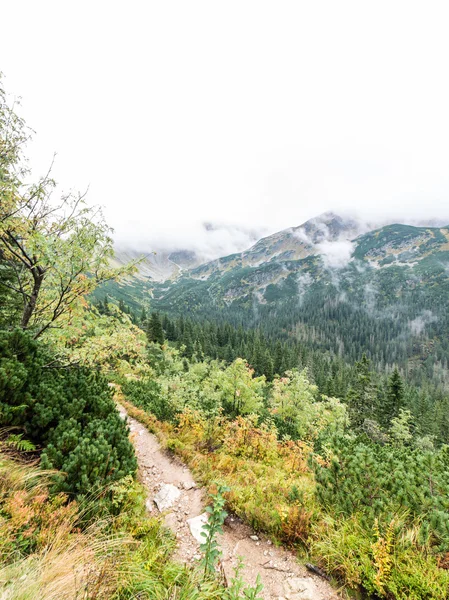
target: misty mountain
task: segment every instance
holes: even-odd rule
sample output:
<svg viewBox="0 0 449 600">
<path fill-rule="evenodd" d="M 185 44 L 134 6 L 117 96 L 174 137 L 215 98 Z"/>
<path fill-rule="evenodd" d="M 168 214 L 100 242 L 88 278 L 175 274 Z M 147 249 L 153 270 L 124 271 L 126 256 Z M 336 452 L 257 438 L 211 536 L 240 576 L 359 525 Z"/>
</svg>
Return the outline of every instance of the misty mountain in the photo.
<svg viewBox="0 0 449 600">
<path fill-rule="evenodd" d="M 411 372 L 424 368 L 429 376 L 445 381 L 449 352 L 449 227 L 437 227 L 391 224 L 370 231 L 367 225 L 330 213 L 326 213 L 301 225 L 261 239 L 248 250 L 178 271 L 177 278 L 161 283 L 142 278 L 117 286 L 108 286 L 107 291 L 135 308 L 143 304 L 165 313 L 260 328 L 268 335 L 279 338 L 293 336 L 310 346 L 330 352 L 355 362 L 366 351 L 381 368 L 398 363 Z"/>
<path fill-rule="evenodd" d="M 262 229 L 221 223 L 202 222 L 198 224 L 193 230 L 187 229 L 176 237 L 172 231 L 170 239 L 161 239 L 162 233 L 157 236 L 151 235 L 144 241 L 140 239 L 123 241 L 116 243 L 115 250 L 114 264 L 118 266 L 128 263 L 130 260 L 141 259 L 138 266 L 137 279 L 159 282 L 175 279 L 185 271 L 215 259 L 247 248 L 261 237 Z"/>
<path fill-rule="evenodd" d="M 262 239 L 248 251 L 196 267 L 168 285 L 156 285 L 153 289 L 152 307 L 163 312 L 226 320 L 236 324 L 260 327 L 270 334 L 292 335 L 316 347 L 356 360 L 366 351 L 381 365 L 401 363 L 411 370 L 423 365 L 429 357 L 429 367 L 443 378 L 449 355 L 449 227 L 419 227 L 397 224 L 390 225 L 352 237 L 360 225 L 329 214 L 296 228 Z"/>
<path fill-rule="evenodd" d="M 151 280 L 157 282 L 162 282 L 170 279 L 174 279 L 181 275 L 183 271 L 193 268 L 201 264 L 203 260 L 194 250 L 161 250 L 148 252 L 144 252 L 132 249 L 128 247 L 119 246 L 115 248 L 115 254 L 112 261 L 112 266 L 122 266 L 132 261 L 139 260 L 137 273 L 134 278 L 144 281 Z"/>
<path fill-rule="evenodd" d="M 335 248 L 344 253 L 348 241 L 355 237 L 369 226 L 350 218 L 346 219 L 329 211 L 299 226 L 284 230 L 259 240 L 255 245 L 243 252 L 220 258 L 195 268 L 190 274 L 191 277 L 206 279 L 213 274 L 238 267 L 258 267 L 268 262 L 282 262 L 292 260 L 300 260 L 315 254 L 326 253 L 326 249 L 329 243 L 336 243 Z"/>
</svg>

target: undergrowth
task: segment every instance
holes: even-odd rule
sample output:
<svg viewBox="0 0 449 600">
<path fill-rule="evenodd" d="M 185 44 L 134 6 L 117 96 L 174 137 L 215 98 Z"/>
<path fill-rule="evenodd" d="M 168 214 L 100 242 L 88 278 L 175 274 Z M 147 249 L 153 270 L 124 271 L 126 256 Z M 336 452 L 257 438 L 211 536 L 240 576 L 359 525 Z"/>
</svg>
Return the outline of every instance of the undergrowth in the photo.
<svg viewBox="0 0 449 600">
<path fill-rule="evenodd" d="M 51 495 L 51 473 L 46 473 L 37 466 L 25 465 L 1 455 L 0 460 L 0 526 L 2 533 L 0 540 L 0 597 L 4 600 L 75 600 L 88 599 L 129 600 L 134 599 L 161 600 L 169 598 L 180 600 L 223 600 L 230 597 L 219 577 L 205 577 L 199 568 L 189 568 L 170 559 L 176 540 L 157 518 L 145 516 L 145 490 L 129 476 L 111 486 L 111 511 L 99 518 L 97 509 L 87 504 L 83 507 L 63 494 Z M 89 514 L 95 514 L 95 518 L 89 520 Z"/>
<path fill-rule="evenodd" d="M 215 481 L 232 489 L 226 494 L 227 506 L 256 530 L 267 532 L 273 539 L 299 548 L 324 569 L 327 573 L 354 590 L 361 590 L 373 597 L 404 600 L 447 600 L 449 587 L 448 554 L 436 554 L 429 540 L 424 543 L 419 533 L 421 524 L 405 512 L 399 512 L 392 517 L 379 518 L 372 526 L 367 526 L 367 518 L 357 513 L 347 517 L 321 505 L 316 493 L 316 483 L 313 470 L 309 466 L 313 448 L 307 442 L 278 439 L 270 424 L 259 424 L 254 416 L 238 417 L 232 421 L 219 416 L 206 419 L 197 411 L 186 408 L 178 417 L 176 424 L 158 421 L 154 416 L 128 402 L 123 397 L 119 398 L 130 414 L 156 433 L 164 446 L 182 458 L 190 467 L 198 480 L 211 487 Z M 329 458 L 314 454 L 314 461 L 320 461 L 325 468 L 329 463 Z"/>
</svg>

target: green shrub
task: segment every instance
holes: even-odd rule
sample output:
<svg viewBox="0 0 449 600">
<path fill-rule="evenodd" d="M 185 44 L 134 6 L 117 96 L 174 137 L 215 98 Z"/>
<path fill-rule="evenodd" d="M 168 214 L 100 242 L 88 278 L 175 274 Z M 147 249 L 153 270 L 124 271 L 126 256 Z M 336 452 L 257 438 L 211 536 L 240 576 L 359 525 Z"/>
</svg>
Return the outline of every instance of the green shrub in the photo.
<svg viewBox="0 0 449 600">
<path fill-rule="evenodd" d="M 154 379 L 148 378 L 140 380 L 130 380 L 123 384 L 122 389 L 125 395 L 134 405 L 151 413 L 159 420 L 172 422 L 175 418 L 176 412 L 170 403 L 162 395 L 160 385 Z"/>
<path fill-rule="evenodd" d="M 58 367 L 52 354 L 23 332 L 17 330 L 12 332 L 0 332 L 0 426 L 15 426 L 24 430 L 27 438 L 42 448 L 42 467 L 63 471 L 55 479 L 55 490 L 78 494 L 94 493 L 110 483 L 136 471 L 136 461 L 126 425 L 119 416 L 106 380 L 101 374 L 83 367 L 64 368 Z"/>
<path fill-rule="evenodd" d="M 313 463 L 317 485 L 317 496 L 320 502 L 331 513 L 349 516 L 359 512 L 367 528 L 371 528 L 377 516 L 389 520 L 399 512 L 406 510 L 409 515 L 408 526 L 416 520 L 420 522 L 420 542 L 423 546 L 430 541 L 438 552 L 449 552 L 449 447 L 445 446 L 438 451 L 425 451 L 415 448 L 383 446 L 355 438 L 335 440 L 332 449 L 332 457 L 324 466 L 321 460 Z"/>
</svg>

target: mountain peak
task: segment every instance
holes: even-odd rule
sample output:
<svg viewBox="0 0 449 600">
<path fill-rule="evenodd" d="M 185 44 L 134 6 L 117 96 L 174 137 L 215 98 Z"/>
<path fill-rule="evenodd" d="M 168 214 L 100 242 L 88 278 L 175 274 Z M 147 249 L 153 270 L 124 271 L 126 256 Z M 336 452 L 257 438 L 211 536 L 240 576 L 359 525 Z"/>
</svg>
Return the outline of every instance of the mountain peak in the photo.
<svg viewBox="0 0 449 600">
<path fill-rule="evenodd" d="M 324 241 L 338 241 L 352 239 L 361 233 L 364 229 L 361 223 L 349 217 L 344 217 L 333 212 L 329 211 L 307 221 L 298 227 L 294 228 L 292 232 L 301 238 L 311 246 L 313 246 Z"/>
</svg>

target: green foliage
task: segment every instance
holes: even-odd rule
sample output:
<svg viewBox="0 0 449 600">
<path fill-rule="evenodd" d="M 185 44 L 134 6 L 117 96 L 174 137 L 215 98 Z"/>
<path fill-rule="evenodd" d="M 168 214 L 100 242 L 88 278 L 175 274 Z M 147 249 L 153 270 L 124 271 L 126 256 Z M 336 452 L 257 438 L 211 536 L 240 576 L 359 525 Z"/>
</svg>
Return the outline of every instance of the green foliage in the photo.
<svg viewBox="0 0 449 600">
<path fill-rule="evenodd" d="M 398 511 L 408 511 L 410 525 L 415 521 L 420 521 L 420 539 L 423 544 L 430 542 L 441 552 L 449 552 L 449 447 L 444 447 L 437 452 L 424 451 L 417 448 L 406 448 L 402 443 L 397 446 L 377 446 L 372 443 L 355 439 L 341 438 L 334 442 L 328 463 L 324 464 L 320 461 L 314 461 L 313 465 L 317 486 L 317 497 L 327 510 L 349 516 L 356 513 L 362 515 L 366 527 L 372 527 L 376 518 L 392 519 Z"/>
<path fill-rule="evenodd" d="M 391 420 L 391 426 L 389 432 L 389 434 L 393 444 L 401 448 L 405 446 L 410 445 L 413 439 L 413 435 L 411 431 L 412 416 L 410 412 L 400 409 L 399 415 Z"/>
<path fill-rule="evenodd" d="M 128 430 L 115 408 L 107 382 L 101 374 L 83 367 L 68 368 L 58 367 L 53 356 L 25 333 L 17 330 L 9 333 L 0 331 L 0 426 L 13 426 L 23 428 L 26 436 L 35 444 L 43 447 L 42 464 L 44 468 L 61 470 L 61 474 L 55 475 L 55 489 L 76 494 L 90 493 L 135 471 L 136 465 L 133 449 L 128 439 Z"/>
<path fill-rule="evenodd" d="M 164 344 L 164 335 L 161 320 L 159 314 L 155 312 L 153 312 L 148 323 L 147 328 L 147 335 L 149 342 L 153 342 L 160 345 Z"/>
<path fill-rule="evenodd" d="M 31 442 L 29 440 L 23 439 L 23 434 L 12 434 L 7 435 L 6 439 L 0 441 L 0 449 L 5 452 L 5 451 L 12 450 L 22 453 L 28 452 L 32 452 L 36 450 L 36 446 Z"/>
<path fill-rule="evenodd" d="M 137 406 L 155 415 L 158 420 L 173 422 L 177 413 L 173 405 L 162 394 L 161 389 L 161 385 L 151 377 L 147 377 L 139 380 L 129 380 L 124 383 L 122 387 L 123 393 Z"/>
<path fill-rule="evenodd" d="M 200 545 L 200 549 L 204 554 L 202 561 L 205 576 L 215 574 L 216 567 L 221 554 L 217 539 L 217 535 L 223 533 L 223 526 L 227 513 L 224 509 L 226 501 L 224 494 L 230 491 L 230 487 L 218 485 L 216 493 L 210 495 L 213 501 L 212 506 L 207 506 L 206 511 L 208 515 L 208 519 L 203 528 L 201 535 L 205 538 L 204 542 Z"/>
<path fill-rule="evenodd" d="M 370 361 L 364 353 L 362 359 L 355 364 L 355 380 L 347 395 L 347 399 L 351 421 L 354 427 L 361 431 L 365 419 L 369 419 L 374 417 L 376 413 L 376 391 L 372 379 L 373 374 L 370 370 Z"/>
<path fill-rule="evenodd" d="M 262 394 L 265 381 L 265 376 L 254 377 L 254 370 L 251 369 L 244 359 L 238 358 L 223 371 L 220 378 L 219 385 L 223 406 L 226 412 L 233 416 L 244 415 L 258 412 L 262 406 L 263 400 Z"/>
<path fill-rule="evenodd" d="M 263 587 L 259 574 L 256 579 L 256 584 L 254 588 L 245 586 L 245 583 L 241 576 L 241 572 L 244 566 L 243 559 L 240 557 L 237 557 L 238 563 L 234 570 L 234 576 L 225 592 L 224 599 L 222 600 L 238 600 L 242 597 L 241 593 L 243 593 L 243 598 L 249 600 L 263 600 L 257 595 L 263 591 Z"/>
<path fill-rule="evenodd" d="M 392 419 L 399 415 L 399 411 L 403 408 L 404 400 L 404 384 L 398 369 L 396 367 L 388 380 L 387 392 L 380 412 L 380 418 L 381 422 L 384 426 L 388 426 Z"/>
<path fill-rule="evenodd" d="M 301 372 L 295 371 L 287 371 L 284 377 L 275 379 L 272 388 L 270 402 L 277 426 L 281 433 L 286 433 L 302 440 L 311 441 L 319 437 L 325 430 L 328 434 L 338 432 L 342 433 L 348 425 L 348 420 L 346 407 L 336 399 L 331 399 L 323 396 L 320 402 L 317 398 L 317 386 L 310 383 L 306 370 Z"/>
<path fill-rule="evenodd" d="M 317 526 L 311 541 L 311 552 L 319 559 L 322 566 L 327 572 L 340 579 L 345 581 L 347 586 L 355 590 L 364 590 L 374 597 L 402 600 L 446 600 L 449 583 L 449 571 L 439 568 L 437 560 L 428 550 L 417 544 L 414 528 L 408 528 L 400 516 L 394 521 L 387 521 L 370 529 L 363 526 L 358 514 L 347 518 L 337 515 L 333 517 L 329 515 Z"/>
</svg>

